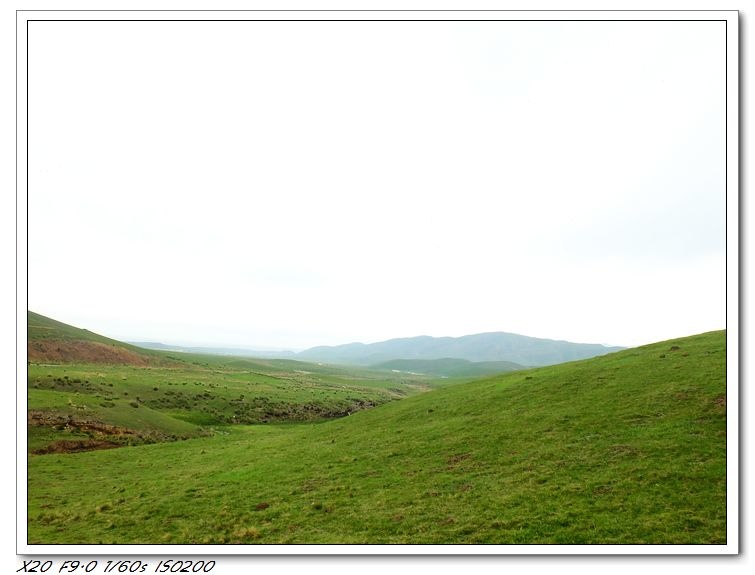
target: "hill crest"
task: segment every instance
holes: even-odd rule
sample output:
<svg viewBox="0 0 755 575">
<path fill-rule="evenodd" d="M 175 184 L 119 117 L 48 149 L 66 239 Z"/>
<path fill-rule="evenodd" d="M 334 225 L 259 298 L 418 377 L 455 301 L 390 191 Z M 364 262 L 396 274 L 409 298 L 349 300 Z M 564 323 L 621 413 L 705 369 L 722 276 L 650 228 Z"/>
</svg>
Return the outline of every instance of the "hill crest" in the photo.
<svg viewBox="0 0 755 575">
<path fill-rule="evenodd" d="M 504 332 L 486 332 L 458 337 L 442 337 L 422 336 L 392 339 L 370 344 L 352 343 L 336 346 L 317 346 L 298 353 L 297 357 L 312 360 L 368 365 L 399 359 L 434 360 L 450 358 L 479 362 L 504 361 L 526 366 L 543 366 L 594 357 L 625 349 L 617 346 L 608 346 L 539 338 Z"/>
<path fill-rule="evenodd" d="M 39 363 L 80 363 L 120 364 L 140 366 L 169 363 L 165 358 L 154 352 L 111 339 L 88 330 L 75 327 L 34 312 L 27 311 L 27 361 Z"/>
</svg>

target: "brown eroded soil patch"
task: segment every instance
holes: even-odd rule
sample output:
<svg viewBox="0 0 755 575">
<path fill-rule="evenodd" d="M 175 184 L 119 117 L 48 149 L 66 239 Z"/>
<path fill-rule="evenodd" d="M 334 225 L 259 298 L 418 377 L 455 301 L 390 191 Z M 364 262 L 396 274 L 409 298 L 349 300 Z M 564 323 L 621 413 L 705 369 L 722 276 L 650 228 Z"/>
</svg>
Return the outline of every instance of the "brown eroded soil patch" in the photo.
<svg viewBox="0 0 755 575">
<path fill-rule="evenodd" d="M 150 441 L 150 437 L 135 430 L 94 421 L 73 419 L 69 416 L 48 412 L 31 410 L 27 414 L 27 422 L 28 426 L 47 427 L 60 430 L 76 431 L 87 435 L 88 439 L 64 440 L 54 441 L 42 448 L 33 451 L 34 454 L 67 453 L 121 447 L 129 444 L 132 440 Z"/>
<path fill-rule="evenodd" d="M 43 411 L 30 410 L 27 414 L 27 424 L 33 426 L 49 426 L 58 429 L 63 429 L 74 430 L 90 434 L 97 434 L 107 436 L 130 436 L 137 437 L 142 434 L 134 430 L 126 428 L 102 423 L 95 421 L 81 420 L 77 420 L 67 416 Z"/>
<path fill-rule="evenodd" d="M 120 447 L 123 445 L 111 441 L 90 439 L 88 440 L 61 440 L 55 441 L 42 448 L 38 449 L 33 452 L 35 454 L 70 453 L 102 449 L 108 449 Z"/>
<path fill-rule="evenodd" d="M 36 339 L 27 342 L 28 361 L 37 362 L 63 363 L 70 362 L 114 364 L 124 364 L 138 366 L 146 366 L 151 364 L 150 358 L 125 348 L 93 341 L 42 339 Z"/>
</svg>

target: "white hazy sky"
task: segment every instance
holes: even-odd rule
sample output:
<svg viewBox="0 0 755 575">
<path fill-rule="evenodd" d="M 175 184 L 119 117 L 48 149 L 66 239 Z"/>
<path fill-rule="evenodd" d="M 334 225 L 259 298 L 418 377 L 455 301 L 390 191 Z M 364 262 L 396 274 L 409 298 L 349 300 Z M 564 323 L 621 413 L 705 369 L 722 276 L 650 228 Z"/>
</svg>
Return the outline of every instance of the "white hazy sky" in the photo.
<svg viewBox="0 0 755 575">
<path fill-rule="evenodd" d="M 576 341 L 633 345 L 725 327 L 725 51 L 723 22 L 101 22 L 32 22 L 29 26 L 29 309 L 120 339 L 296 348 L 426 334 L 435 336 L 504 331 Z"/>
</svg>

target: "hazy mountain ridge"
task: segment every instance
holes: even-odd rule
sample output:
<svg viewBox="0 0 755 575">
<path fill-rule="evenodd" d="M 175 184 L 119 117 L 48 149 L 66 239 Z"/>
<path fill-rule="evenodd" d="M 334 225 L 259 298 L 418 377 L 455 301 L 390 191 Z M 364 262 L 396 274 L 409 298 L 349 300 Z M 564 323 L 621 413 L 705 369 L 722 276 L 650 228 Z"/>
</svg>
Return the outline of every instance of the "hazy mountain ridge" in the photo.
<svg viewBox="0 0 755 575">
<path fill-rule="evenodd" d="M 504 332 L 489 332 L 458 337 L 440 337 L 422 336 L 407 338 L 398 338 L 370 344 L 352 343 L 339 346 L 319 346 L 297 353 L 296 358 L 338 363 L 352 363 L 358 365 L 372 365 L 396 359 L 419 359 L 432 360 L 449 358 L 464 359 L 473 362 L 506 361 L 528 366 L 542 366 L 589 358 L 624 349 L 620 347 L 537 338 Z"/>
<path fill-rule="evenodd" d="M 259 350 L 247 348 L 227 347 L 184 346 L 178 345 L 165 344 L 158 342 L 133 342 L 129 342 L 129 344 L 143 348 L 170 352 L 189 353 L 193 353 L 247 357 L 268 358 L 291 358 L 295 356 L 295 352 L 286 350 Z"/>
<path fill-rule="evenodd" d="M 109 349 L 124 348 L 130 353 L 147 354 L 152 361 L 156 360 L 155 352 L 177 352 L 246 357 L 291 359 L 312 362 L 369 366 L 395 360 L 438 360 L 453 359 L 474 362 L 509 362 L 520 366 L 542 366 L 589 358 L 620 350 L 625 348 L 538 338 L 503 332 L 491 332 L 455 337 L 441 337 L 423 336 L 399 338 L 368 344 L 358 342 L 335 346 L 317 346 L 298 352 L 283 350 L 260 350 L 238 347 L 209 347 L 173 345 L 154 342 L 120 342 L 83 329 L 77 328 L 32 312 L 28 312 L 28 333 L 31 343 L 29 349 L 30 355 L 42 361 L 46 357 L 59 359 L 52 351 L 58 352 L 59 343 L 52 342 L 49 338 L 62 339 L 69 347 L 73 341 L 86 342 L 88 358 L 93 351 L 101 350 L 106 345 Z M 475 371 L 488 372 L 488 366 L 475 366 Z M 66 352 L 73 359 L 82 350 Z M 438 373 L 435 365 L 430 373 Z M 468 365 L 462 371 L 469 372 Z M 102 361 L 110 361 L 103 356 Z"/>
</svg>

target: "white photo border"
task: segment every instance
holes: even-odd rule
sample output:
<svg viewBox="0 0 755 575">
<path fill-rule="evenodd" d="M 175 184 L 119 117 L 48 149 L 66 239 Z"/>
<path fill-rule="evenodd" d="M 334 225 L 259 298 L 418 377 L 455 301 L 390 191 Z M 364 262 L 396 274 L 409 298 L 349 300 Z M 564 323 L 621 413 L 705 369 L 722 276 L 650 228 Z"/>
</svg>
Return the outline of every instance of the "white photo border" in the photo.
<svg viewBox="0 0 755 575">
<path fill-rule="evenodd" d="M 739 11 L 502 11 L 426 10 L 408 11 L 364 10 L 228 11 L 176 10 L 135 11 L 21 10 L 16 12 L 17 52 L 17 158 L 16 221 L 17 275 L 16 454 L 16 550 L 19 555 L 77 556 L 182 556 L 269 555 L 736 555 L 740 549 L 740 416 L 740 298 L 739 129 Z M 228 20 L 400 20 L 609 21 L 722 21 L 726 27 L 726 225 L 727 411 L 727 543 L 723 545 L 258 545 L 223 546 L 219 545 L 32 545 L 27 544 L 26 405 L 26 311 L 28 307 L 27 242 L 28 234 L 27 58 L 29 25 L 40 20 L 52 21 L 101 20 L 141 21 L 150 20 L 207 21 Z"/>
</svg>

